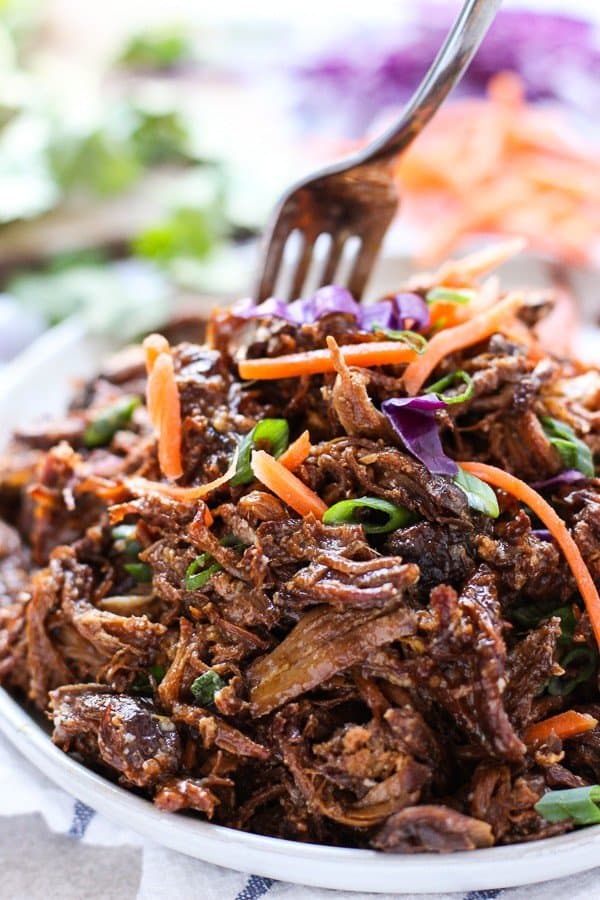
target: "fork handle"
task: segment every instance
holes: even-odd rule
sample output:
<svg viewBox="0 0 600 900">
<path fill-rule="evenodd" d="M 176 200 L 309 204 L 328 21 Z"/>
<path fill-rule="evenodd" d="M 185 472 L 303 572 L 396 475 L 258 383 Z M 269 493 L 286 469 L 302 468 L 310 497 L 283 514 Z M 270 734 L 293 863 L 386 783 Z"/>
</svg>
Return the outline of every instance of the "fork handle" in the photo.
<svg viewBox="0 0 600 900">
<path fill-rule="evenodd" d="M 462 75 L 480 45 L 492 22 L 502 0 L 465 0 L 459 15 L 424 79 L 396 123 L 386 132 L 370 144 L 355 157 L 353 162 L 358 164 L 395 157 L 401 153 L 414 139 L 431 118 Z"/>
</svg>

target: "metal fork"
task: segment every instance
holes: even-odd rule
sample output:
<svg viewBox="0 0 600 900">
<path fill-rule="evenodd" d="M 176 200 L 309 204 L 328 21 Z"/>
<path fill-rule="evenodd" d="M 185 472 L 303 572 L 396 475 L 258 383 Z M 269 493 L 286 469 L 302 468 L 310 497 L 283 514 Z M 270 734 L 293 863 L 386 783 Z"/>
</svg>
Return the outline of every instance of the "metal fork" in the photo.
<svg viewBox="0 0 600 900">
<path fill-rule="evenodd" d="M 360 152 L 329 166 L 298 182 L 285 192 L 277 205 L 261 244 L 261 264 L 253 295 L 259 301 L 272 296 L 276 287 L 286 244 L 292 233 L 299 232 L 301 246 L 290 271 L 288 296 L 280 299 L 292 299 L 300 296 L 312 261 L 315 242 L 323 233 L 330 238 L 317 285 L 330 284 L 333 280 L 350 238 L 360 245 L 350 261 L 347 286 L 356 299 L 360 299 L 387 230 L 398 208 L 399 200 L 394 174 L 394 165 L 397 158 L 412 142 L 432 117 L 465 70 L 490 26 L 502 0 L 465 0 L 459 16 L 423 81 L 395 124 L 385 133 Z"/>
</svg>

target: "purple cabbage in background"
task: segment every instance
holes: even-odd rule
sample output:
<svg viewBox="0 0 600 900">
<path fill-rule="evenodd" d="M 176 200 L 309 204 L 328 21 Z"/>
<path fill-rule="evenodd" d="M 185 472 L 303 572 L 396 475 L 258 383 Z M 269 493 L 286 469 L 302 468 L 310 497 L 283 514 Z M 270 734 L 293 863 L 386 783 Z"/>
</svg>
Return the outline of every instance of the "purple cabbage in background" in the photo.
<svg viewBox="0 0 600 900">
<path fill-rule="evenodd" d="M 346 41 L 298 71 L 299 84 L 306 88 L 300 107 L 300 115 L 313 130 L 321 124 L 330 131 L 332 117 L 341 133 L 351 136 L 361 136 L 377 116 L 386 109 L 401 104 L 412 94 L 443 41 L 457 9 L 456 5 L 427 4 L 421 11 L 417 20 L 396 35 L 391 35 L 389 24 L 381 32 L 365 28 L 359 33 L 348 35 Z M 579 109 L 594 113 L 600 102 L 600 46 L 594 25 L 586 20 L 565 15 L 518 10 L 501 10 L 460 83 L 458 92 L 464 95 L 483 95 L 489 78 L 498 71 L 511 70 L 522 76 L 529 100 L 555 99 Z M 347 111 L 346 119 L 339 121 L 340 110 Z"/>
<path fill-rule="evenodd" d="M 531 533 L 541 540 L 547 542 L 552 542 L 552 537 L 551 532 L 547 529 L 532 529 Z"/>
<path fill-rule="evenodd" d="M 375 325 L 385 329 L 421 331 L 427 327 L 430 319 L 427 304 L 420 296 L 410 293 L 398 294 L 367 306 L 358 304 L 347 289 L 334 285 L 319 288 L 311 298 L 299 299 L 288 304 L 273 297 L 257 305 L 250 299 L 241 300 L 232 306 L 231 312 L 238 317 L 249 319 L 269 317 L 277 317 L 296 325 L 311 324 L 323 316 L 337 313 L 353 315 L 360 328 L 370 332 Z"/>
<path fill-rule="evenodd" d="M 578 470 L 572 469 L 568 469 L 548 479 L 542 481 L 532 482 L 531 486 L 537 490 L 563 486 L 561 485 L 570 484 L 586 478 L 585 474 Z"/>
<path fill-rule="evenodd" d="M 383 402 L 381 409 L 407 449 L 432 473 L 453 476 L 459 472 L 457 463 L 446 455 L 442 447 L 435 415 L 438 410 L 447 408 L 447 404 L 433 395 L 423 395 L 411 398 L 393 398 Z"/>
</svg>

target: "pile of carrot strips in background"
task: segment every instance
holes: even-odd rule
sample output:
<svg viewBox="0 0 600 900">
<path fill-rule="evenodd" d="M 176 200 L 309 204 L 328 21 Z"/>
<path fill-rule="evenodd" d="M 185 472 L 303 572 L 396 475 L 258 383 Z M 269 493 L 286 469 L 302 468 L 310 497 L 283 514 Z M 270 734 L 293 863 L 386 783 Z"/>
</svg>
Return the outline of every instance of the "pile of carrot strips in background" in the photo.
<svg viewBox="0 0 600 900">
<path fill-rule="evenodd" d="M 522 235 L 528 238 L 531 247 L 567 264 L 587 264 L 600 250 L 600 160 L 597 152 L 582 150 L 582 136 L 575 137 L 559 112 L 527 104 L 519 77 L 506 71 L 490 79 L 487 100 L 462 100 L 446 105 L 399 162 L 398 175 L 403 201 L 403 215 L 426 224 L 427 243 L 419 254 L 418 263 L 429 265 L 441 259 L 458 247 L 465 238 L 483 234 Z"/>
</svg>

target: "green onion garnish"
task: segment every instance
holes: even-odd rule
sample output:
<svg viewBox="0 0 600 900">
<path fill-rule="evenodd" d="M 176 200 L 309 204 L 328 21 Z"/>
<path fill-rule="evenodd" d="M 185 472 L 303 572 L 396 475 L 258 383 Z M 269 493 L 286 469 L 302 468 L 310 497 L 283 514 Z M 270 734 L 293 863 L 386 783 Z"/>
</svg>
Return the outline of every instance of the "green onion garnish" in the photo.
<svg viewBox="0 0 600 900">
<path fill-rule="evenodd" d="M 86 447 L 92 448 L 106 445 L 111 441 L 117 431 L 129 423 L 134 411 L 140 404 L 139 396 L 128 395 L 120 398 L 116 401 L 103 409 L 99 414 L 86 428 L 83 439 Z"/>
<path fill-rule="evenodd" d="M 430 290 L 426 295 L 426 302 L 431 303 L 439 301 L 460 304 L 466 304 L 471 302 L 475 296 L 474 290 L 462 289 L 461 290 L 439 286 Z"/>
<path fill-rule="evenodd" d="M 416 353 L 421 354 L 426 350 L 428 343 L 427 339 L 422 335 L 417 332 L 410 330 L 398 330 L 382 327 L 374 324 L 372 327 L 373 332 L 380 334 L 391 340 L 398 341 L 402 341 L 411 347 Z"/>
<path fill-rule="evenodd" d="M 156 684 L 160 684 L 166 673 L 165 667 L 161 665 L 155 665 L 149 668 L 148 673 L 139 672 L 136 676 L 132 684 L 130 689 L 132 693 L 145 696 L 152 696 L 153 692 L 153 685 L 150 679 L 150 675 Z"/>
<path fill-rule="evenodd" d="M 535 808 L 539 815 L 549 822 L 554 823 L 570 819 L 577 825 L 587 825 L 600 823 L 600 784 L 583 787 L 553 791 L 549 791 L 535 804 Z"/>
<path fill-rule="evenodd" d="M 564 464 L 567 468 L 579 470 L 587 477 L 594 477 L 595 470 L 592 452 L 586 443 L 579 438 L 568 424 L 551 417 L 542 417 L 541 420 L 544 431 L 550 442 L 557 450 Z"/>
<path fill-rule="evenodd" d="M 286 419 L 275 419 L 267 418 L 258 423 L 240 442 L 236 471 L 230 483 L 233 487 L 247 484 L 253 481 L 255 477 L 252 471 L 250 461 L 252 451 L 256 449 L 264 449 L 276 458 L 284 452 L 289 442 L 289 427 Z"/>
<path fill-rule="evenodd" d="M 214 560 L 211 554 L 205 552 L 196 557 L 188 567 L 185 576 L 185 589 L 190 591 L 197 590 L 205 586 L 212 576 L 214 574 L 222 570 L 222 566 Z"/>
<path fill-rule="evenodd" d="M 459 472 L 453 478 L 454 483 L 462 489 L 467 496 L 469 507 L 474 510 L 493 518 L 497 518 L 500 512 L 497 498 L 493 490 L 485 483 L 478 478 L 459 467 Z"/>
<path fill-rule="evenodd" d="M 115 543 L 115 547 L 119 552 L 123 552 L 127 555 L 133 557 L 137 557 L 142 549 L 141 543 L 136 539 L 137 529 L 136 525 L 122 524 L 111 529 L 111 535 Z"/>
<path fill-rule="evenodd" d="M 366 533 L 387 533 L 407 525 L 414 521 L 414 514 L 407 509 L 380 498 L 370 497 L 360 497 L 362 498 L 343 500 L 333 505 L 324 513 L 322 521 L 327 525 L 348 524 L 360 524 Z"/>
<path fill-rule="evenodd" d="M 215 694 L 225 686 L 224 680 L 213 670 L 209 669 L 192 682 L 190 689 L 196 701 L 202 706 L 208 706 L 213 703 Z"/>
<path fill-rule="evenodd" d="M 152 567 L 146 563 L 140 562 L 132 562 L 124 564 L 124 569 L 137 581 L 143 583 L 147 583 L 152 581 Z"/>
<path fill-rule="evenodd" d="M 453 404 L 465 402 L 472 397 L 474 388 L 472 377 L 466 372 L 462 370 L 458 370 L 442 378 L 426 389 L 424 393 L 433 393 L 439 399 L 448 404 Z M 455 395 L 450 395 L 443 393 L 446 389 L 461 381 L 465 384 L 465 388 L 463 392 Z"/>
</svg>

